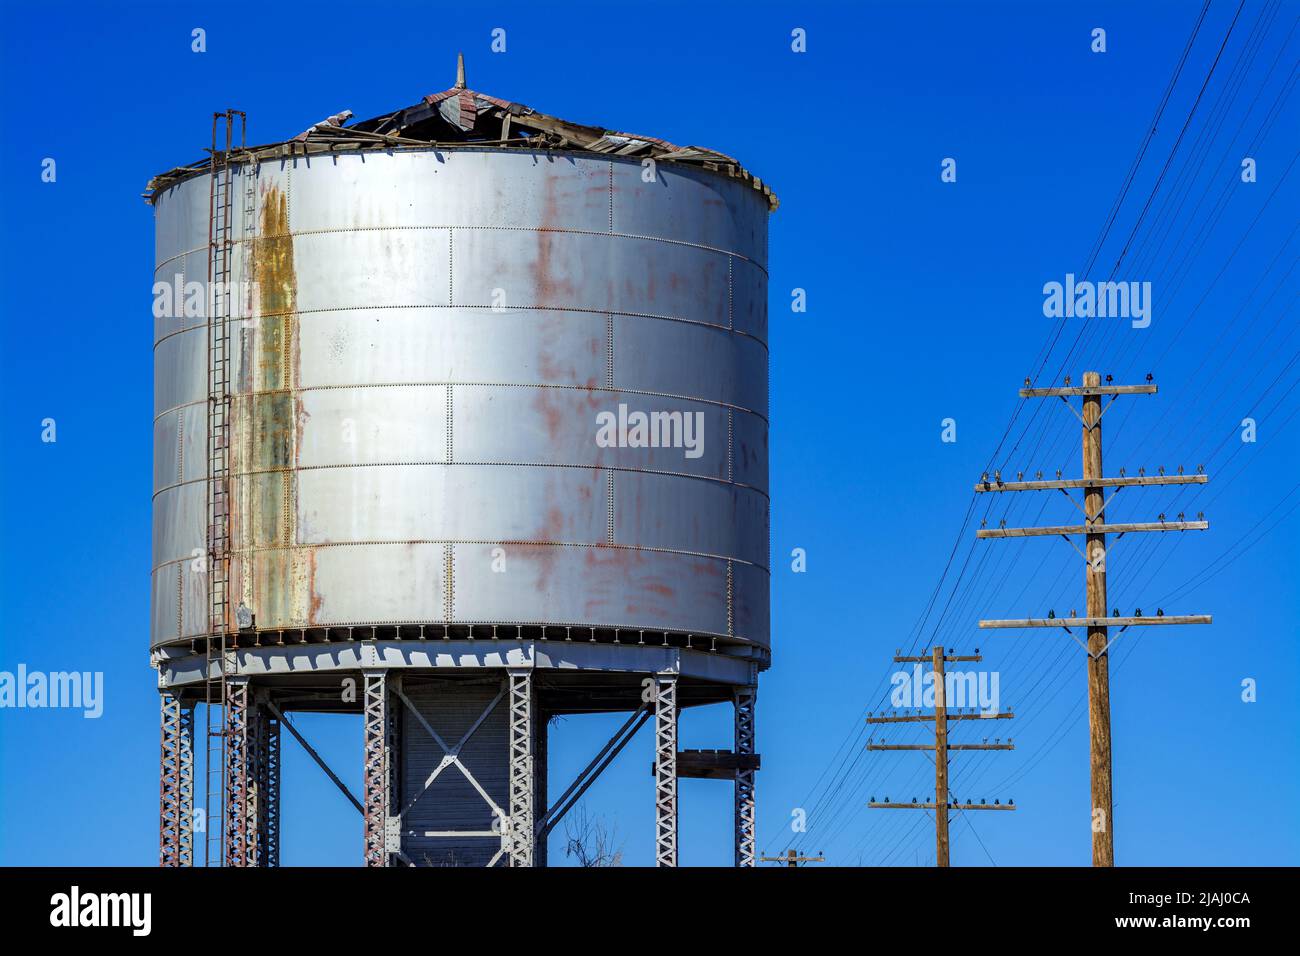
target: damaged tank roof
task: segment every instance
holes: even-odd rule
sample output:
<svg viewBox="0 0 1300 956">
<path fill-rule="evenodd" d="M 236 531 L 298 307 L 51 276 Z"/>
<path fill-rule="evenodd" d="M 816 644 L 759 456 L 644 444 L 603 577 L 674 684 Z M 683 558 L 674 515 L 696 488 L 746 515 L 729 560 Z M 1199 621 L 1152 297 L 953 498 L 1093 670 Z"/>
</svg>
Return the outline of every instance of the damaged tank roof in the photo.
<svg viewBox="0 0 1300 956">
<path fill-rule="evenodd" d="M 661 139 L 579 124 L 541 113 L 522 104 L 475 91 L 466 87 L 463 60 L 459 57 L 457 84 L 444 92 L 426 95 L 413 106 L 347 125 L 353 114 L 349 109 L 322 120 L 288 140 L 232 150 L 232 161 L 371 149 L 378 150 L 439 147 L 485 147 L 581 151 L 694 165 L 747 181 L 767 198 L 771 211 L 780 205 L 773 191 L 730 156 L 698 146 L 678 146 Z M 179 181 L 207 170 L 210 158 L 157 175 L 150 180 L 143 198 L 152 203 L 160 192 Z"/>
</svg>

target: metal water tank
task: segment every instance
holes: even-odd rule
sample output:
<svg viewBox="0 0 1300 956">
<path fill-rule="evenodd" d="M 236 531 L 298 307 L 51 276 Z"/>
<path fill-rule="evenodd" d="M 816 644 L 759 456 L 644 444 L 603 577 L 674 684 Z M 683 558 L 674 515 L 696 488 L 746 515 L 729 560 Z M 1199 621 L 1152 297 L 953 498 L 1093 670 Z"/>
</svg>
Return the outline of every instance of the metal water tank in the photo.
<svg viewBox="0 0 1300 956">
<path fill-rule="evenodd" d="M 775 197 L 736 162 L 721 154 L 563 121 L 458 85 L 408 108 L 357 124 L 341 113 L 280 144 L 214 150 L 214 160 L 175 170 L 151 182 L 157 237 L 155 290 L 173 297 L 155 321 L 153 643 L 166 687 L 198 697 L 197 682 L 213 682 L 213 640 L 257 683 L 364 667 L 358 640 L 375 661 L 435 676 L 459 646 L 477 660 L 503 639 L 535 663 L 538 643 L 581 642 L 598 650 L 554 652 L 570 686 L 590 672 L 648 673 L 646 647 L 689 651 L 701 701 L 725 699 L 734 685 L 748 685 L 769 660 L 767 221 Z M 634 681 L 616 693 L 568 691 L 546 709 L 615 709 L 636 704 Z M 184 291 L 223 279 L 229 283 L 198 310 Z"/>
</svg>

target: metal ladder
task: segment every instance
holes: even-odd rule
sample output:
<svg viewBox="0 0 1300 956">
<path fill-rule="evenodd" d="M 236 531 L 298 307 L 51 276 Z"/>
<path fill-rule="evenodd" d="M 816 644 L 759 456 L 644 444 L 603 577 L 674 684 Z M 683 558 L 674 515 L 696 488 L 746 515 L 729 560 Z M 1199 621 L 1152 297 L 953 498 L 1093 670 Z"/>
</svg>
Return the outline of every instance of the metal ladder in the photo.
<svg viewBox="0 0 1300 956">
<path fill-rule="evenodd" d="M 227 862 L 225 837 L 228 698 L 227 673 L 228 640 L 232 632 L 230 620 L 230 426 L 231 404 L 230 377 L 230 289 L 233 240 L 233 170 L 230 162 L 235 120 L 239 122 L 239 147 L 243 149 L 246 123 L 245 114 L 235 109 L 213 114 L 210 183 L 207 304 L 208 308 L 207 368 L 208 406 L 207 463 L 207 586 L 209 613 L 205 699 L 207 719 L 205 866 L 221 865 Z"/>
</svg>

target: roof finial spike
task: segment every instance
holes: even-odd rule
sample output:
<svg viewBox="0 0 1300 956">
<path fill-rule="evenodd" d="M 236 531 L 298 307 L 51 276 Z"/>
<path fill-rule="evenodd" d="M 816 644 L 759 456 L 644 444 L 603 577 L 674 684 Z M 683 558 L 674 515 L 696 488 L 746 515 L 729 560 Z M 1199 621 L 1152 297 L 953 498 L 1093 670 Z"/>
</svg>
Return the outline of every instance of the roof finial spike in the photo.
<svg viewBox="0 0 1300 956">
<path fill-rule="evenodd" d="M 464 62 L 463 53 L 458 53 L 457 64 L 457 77 L 455 87 L 457 89 L 466 89 L 466 84 L 465 67 Z"/>
</svg>

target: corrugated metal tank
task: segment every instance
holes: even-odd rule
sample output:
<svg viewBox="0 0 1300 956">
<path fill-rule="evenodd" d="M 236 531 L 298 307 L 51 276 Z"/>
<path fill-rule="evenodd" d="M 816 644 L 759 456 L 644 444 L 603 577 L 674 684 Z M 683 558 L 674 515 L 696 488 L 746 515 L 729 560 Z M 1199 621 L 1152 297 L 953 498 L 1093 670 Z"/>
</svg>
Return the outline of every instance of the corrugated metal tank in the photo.
<svg viewBox="0 0 1300 956">
<path fill-rule="evenodd" d="M 234 280 L 257 283 L 241 304 L 250 317 L 233 323 L 233 594 L 255 613 L 257 630 L 410 623 L 565 624 L 724 636 L 766 647 L 769 640 L 766 251 L 768 202 L 745 182 L 699 168 L 660 162 L 650 182 L 640 161 L 557 151 L 434 148 L 260 160 L 235 170 Z M 206 548 L 207 332 L 202 316 L 155 321 L 155 438 L 152 644 L 156 646 L 203 638 L 208 632 L 206 585 L 194 561 Z M 200 173 L 156 195 L 157 282 L 207 281 L 210 178 Z M 635 447 L 637 413 L 669 412 L 703 425 L 700 447 Z M 622 448 L 601 439 L 602 414 L 621 415 L 632 425 Z"/>
</svg>

